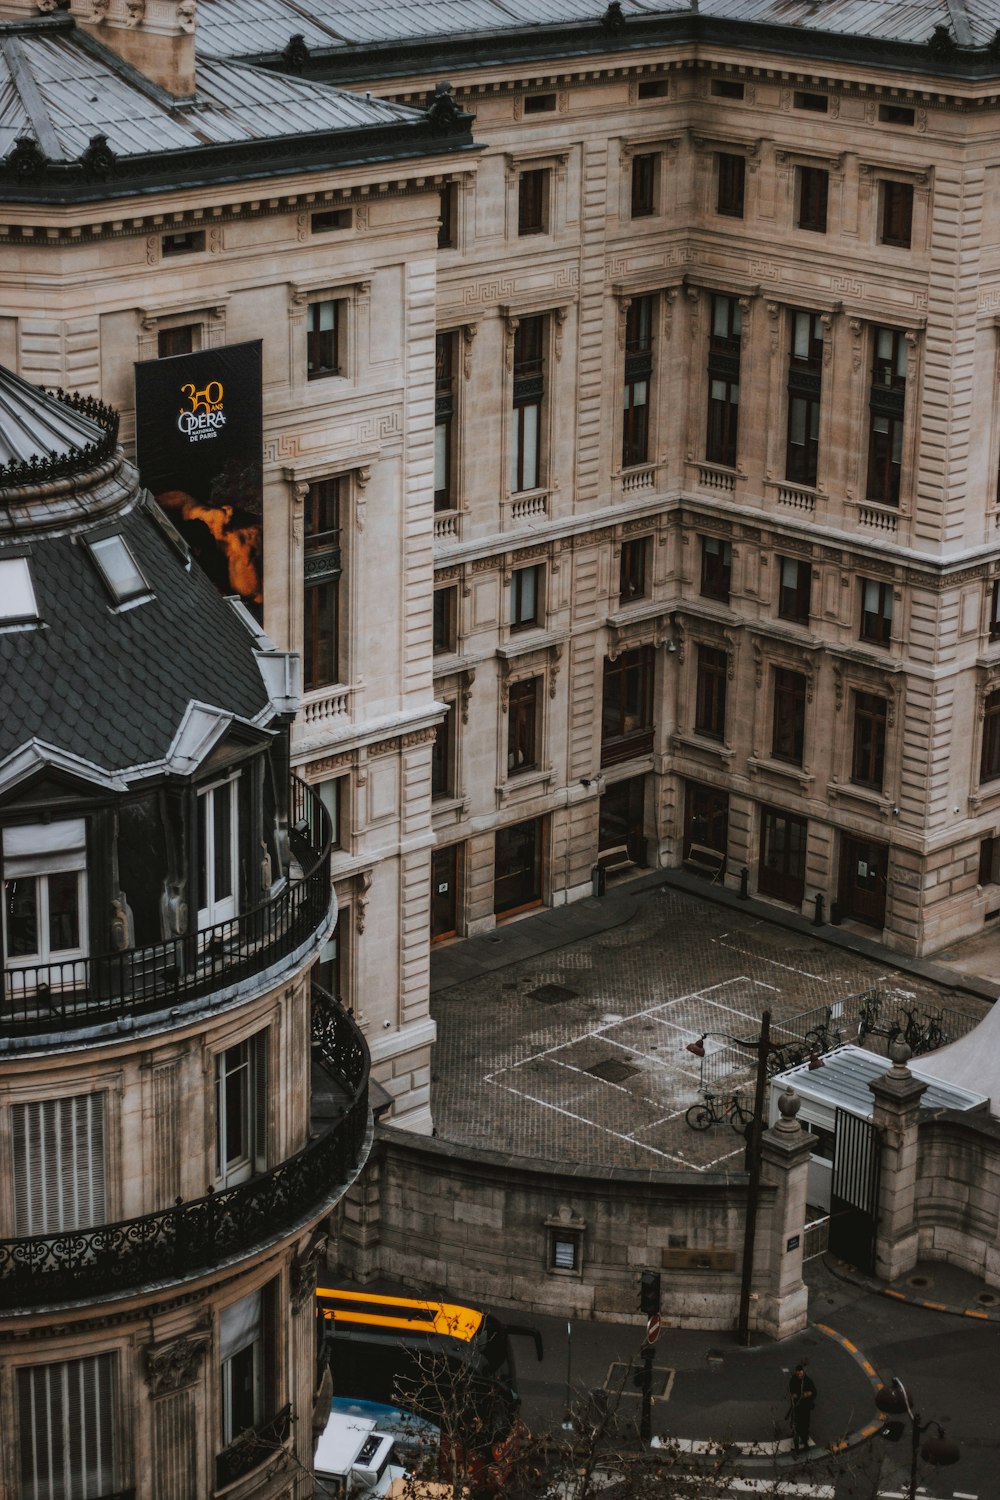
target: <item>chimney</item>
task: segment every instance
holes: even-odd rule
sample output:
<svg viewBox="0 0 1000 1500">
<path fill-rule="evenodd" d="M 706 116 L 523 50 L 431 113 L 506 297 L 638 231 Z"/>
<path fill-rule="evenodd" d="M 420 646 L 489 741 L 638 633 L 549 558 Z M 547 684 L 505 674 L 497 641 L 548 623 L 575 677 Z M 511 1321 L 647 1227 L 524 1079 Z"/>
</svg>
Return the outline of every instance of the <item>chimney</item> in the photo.
<svg viewBox="0 0 1000 1500">
<path fill-rule="evenodd" d="M 195 44 L 197 0 L 71 0 L 71 12 L 78 26 L 117 54 L 153 82 L 176 98 L 190 98 L 196 91 Z"/>
</svg>

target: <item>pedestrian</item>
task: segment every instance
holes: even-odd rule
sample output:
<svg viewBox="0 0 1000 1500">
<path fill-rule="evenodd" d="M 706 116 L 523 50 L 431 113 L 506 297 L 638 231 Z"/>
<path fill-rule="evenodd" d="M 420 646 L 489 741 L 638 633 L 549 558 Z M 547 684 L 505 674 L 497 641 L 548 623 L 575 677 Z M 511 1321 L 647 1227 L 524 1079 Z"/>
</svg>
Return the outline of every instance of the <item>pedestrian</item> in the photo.
<svg viewBox="0 0 1000 1500">
<path fill-rule="evenodd" d="M 795 1368 L 788 1387 L 790 1406 L 789 1413 L 792 1429 L 793 1451 L 807 1450 L 810 1442 L 810 1422 L 817 1395 L 816 1386 L 812 1379 L 807 1375 L 803 1364 L 799 1363 Z"/>
</svg>

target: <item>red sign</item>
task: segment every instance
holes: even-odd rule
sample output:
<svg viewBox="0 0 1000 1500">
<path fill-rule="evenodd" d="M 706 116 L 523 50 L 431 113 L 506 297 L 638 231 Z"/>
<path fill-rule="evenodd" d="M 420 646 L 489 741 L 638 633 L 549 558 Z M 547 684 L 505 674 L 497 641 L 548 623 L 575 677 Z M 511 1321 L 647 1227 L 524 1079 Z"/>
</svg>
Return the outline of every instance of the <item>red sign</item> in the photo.
<svg viewBox="0 0 1000 1500">
<path fill-rule="evenodd" d="M 646 1337 L 646 1341 L 649 1345 L 653 1345 L 657 1340 L 661 1330 L 662 1323 L 661 1316 L 658 1312 L 654 1312 L 649 1317 L 647 1324 Z"/>
</svg>

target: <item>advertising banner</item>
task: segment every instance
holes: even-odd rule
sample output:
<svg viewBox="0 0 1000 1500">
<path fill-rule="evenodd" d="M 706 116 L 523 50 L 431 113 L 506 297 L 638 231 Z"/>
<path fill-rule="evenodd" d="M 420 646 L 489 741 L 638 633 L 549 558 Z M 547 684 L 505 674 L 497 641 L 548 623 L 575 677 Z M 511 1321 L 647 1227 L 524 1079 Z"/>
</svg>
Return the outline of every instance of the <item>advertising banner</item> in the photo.
<svg viewBox="0 0 1000 1500">
<path fill-rule="evenodd" d="M 141 479 L 187 541 L 197 560 L 223 594 L 237 594 L 260 620 L 263 594 L 262 398 L 261 341 L 250 342 L 135 363 L 137 460 Z"/>
</svg>

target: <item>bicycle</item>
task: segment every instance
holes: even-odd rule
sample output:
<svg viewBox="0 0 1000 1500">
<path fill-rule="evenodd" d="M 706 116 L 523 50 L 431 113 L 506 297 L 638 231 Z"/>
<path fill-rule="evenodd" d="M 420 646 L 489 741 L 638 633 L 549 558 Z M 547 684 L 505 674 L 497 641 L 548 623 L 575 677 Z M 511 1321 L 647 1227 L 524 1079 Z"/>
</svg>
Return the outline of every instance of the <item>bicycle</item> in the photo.
<svg viewBox="0 0 1000 1500">
<path fill-rule="evenodd" d="M 721 1124 L 728 1120 L 736 1133 L 744 1135 L 754 1116 L 745 1108 L 740 1093 L 724 1096 L 705 1091 L 704 1100 L 691 1106 L 686 1112 L 685 1119 L 690 1128 L 698 1130 L 705 1130 L 716 1124 Z"/>
<path fill-rule="evenodd" d="M 807 1032 L 804 1038 L 804 1047 L 807 1057 L 816 1054 L 821 1054 L 841 1045 L 845 1039 L 843 1031 L 840 1027 L 831 1027 L 829 1019 L 819 1023 Z"/>
</svg>

